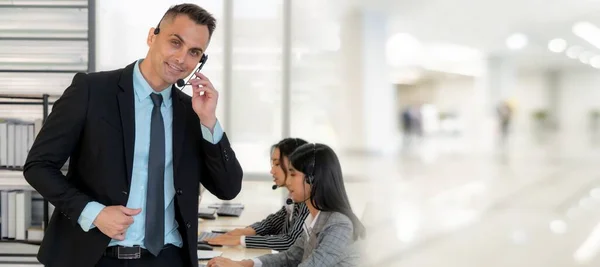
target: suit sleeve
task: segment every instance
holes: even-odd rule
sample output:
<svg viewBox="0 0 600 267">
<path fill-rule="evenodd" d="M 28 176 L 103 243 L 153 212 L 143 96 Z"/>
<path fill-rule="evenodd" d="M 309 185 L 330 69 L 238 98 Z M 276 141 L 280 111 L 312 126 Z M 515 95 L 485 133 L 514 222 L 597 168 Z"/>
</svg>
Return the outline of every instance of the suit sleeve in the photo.
<svg viewBox="0 0 600 267">
<path fill-rule="evenodd" d="M 277 212 L 269 215 L 263 220 L 249 226 L 255 230 L 257 235 L 268 235 L 279 234 L 283 228 L 283 224 L 286 220 L 287 214 L 285 207 L 283 207 Z"/>
<path fill-rule="evenodd" d="M 86 74 L 79 73 L 74 76 L 72 83 L 55 103 L 50 113 L 31 148 L 24 166 L 24 176 L 28 183 L 76 225 L 83 209 L 90 202 L 94 200 L 79 190 L 67 180 L 60 170 L 79 142 L 81 133 L 84 126 L 87 112 L 88 94 L 88 85 L 86 79 Z"/>
<path fill-rule="evenodd" d="M 224 200 L 229 200 L 233 199 L 240 193 L 243 173 L 241 166 L 236 157 L 225 132 L 224 133 L 218 124 L 215 130 L 220 132 L 215 132 L 215 136 L 209 137 L 203 130 L 203 136 L 200 137 L 201 149 L 204 167 L 200 179 L 203 186 L 210 192 L 218 198 Z M 218 140 L 208 140 L 213 138 Z"/>
<path fill-rule="evenodd" d="M 284 206 L 282 209 L 283 211 L 283 216 L 281 217 L 281 210 L 277 213 L 273 214 L 268 217 L 263 222 L 268 221 L 265 223 L 261 224 L 262 222 L 256 224 L 271 226 L 266 229 L 278 230 L 275 232 L 269 233 L 263 232 L 263 234 L 252 236 L 246 236 L 244 241 L 246 248 L 267 248 L 279 251 L 284 251 L 291 247 L 298 238 L 302 235 L 304 222 L 308 213 L 308 209 L 295 206 L 293 220 L 290 230 L 286 233 L 282 233 L 283 224 L 287 218 L 287 213 Z M 273 219 L 269 220 L 272 215 L 274 218 L 282 218 L 277 220 Z M 258 232 L 253 223 L 252 227 Z M 278 214 L 279 216 L 273 216 Z"/>
</svg>

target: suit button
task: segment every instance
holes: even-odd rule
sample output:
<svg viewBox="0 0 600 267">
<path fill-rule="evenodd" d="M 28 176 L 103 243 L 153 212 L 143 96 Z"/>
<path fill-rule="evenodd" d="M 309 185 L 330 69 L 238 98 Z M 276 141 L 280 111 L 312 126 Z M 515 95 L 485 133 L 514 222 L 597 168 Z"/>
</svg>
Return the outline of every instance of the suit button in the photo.
<svg viewBox="0 0 600 267">
<path fill-rule="evenodd" d="M 182 195 L 183 193 L 181 189 L 179 189 L 175 192 L 179 195 Z"/>
<path fill-rule="evenodd" d="M 188 229 L 191 228 L 191 224 L 189 223 L 190 222 L 186 223 L 186 226 Z"/>
<path fill-rule="evenodd" d="M 121 194 L 128 195 L 128 192 L 124 191 L 121 192 L 123 193 Z"/>
</svg>

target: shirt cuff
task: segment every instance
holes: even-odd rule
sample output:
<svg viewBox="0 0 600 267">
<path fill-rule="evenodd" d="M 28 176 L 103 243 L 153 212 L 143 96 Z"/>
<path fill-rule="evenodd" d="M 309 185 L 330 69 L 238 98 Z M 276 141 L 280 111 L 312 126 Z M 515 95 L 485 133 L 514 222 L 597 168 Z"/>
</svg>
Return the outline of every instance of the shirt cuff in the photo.
<svg viewBox="0 0 600 267">
<path fill-rule="evenodd" d="M 217 120 L 213 130 L 212 133 L 209 128 L 201 124 L 201 129 L 203 137 L 205 140 L 213 144 L 217 144 L 222 138 L 223 134 L 223 130 L 218 120 Z"/>
<path fill-rule="evenodd" d="M 87 232 L 91 229 L 95 228 L 95 225 L 93 225 L 94 220 L 95 220 L 98 215 L 105 207 L 105 206 L 97 202 L 89 202 L 85 207 L 80 216 L 78 219 L 78 222 L 81 227 L 83 231 Z"/>
<path fill-rule="evenodd" d="M 262 263 L 259 259 L 255 258 L 256 259 L 252 259 L 254 263 L 254 267 L 262 267 Z"/>
<path fill-rule="evenodd" d="M 240 242 L 241 246 L 246 247 L 245 236 L 240 236 Z"/>
</svg>

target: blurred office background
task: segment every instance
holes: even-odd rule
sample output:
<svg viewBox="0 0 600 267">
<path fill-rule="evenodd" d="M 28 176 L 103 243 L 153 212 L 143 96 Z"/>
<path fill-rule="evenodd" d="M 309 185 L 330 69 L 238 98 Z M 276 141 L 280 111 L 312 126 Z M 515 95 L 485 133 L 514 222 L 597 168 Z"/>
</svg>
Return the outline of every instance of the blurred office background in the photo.
<svg viewBox="0 0 600 267">
<path fill-rule="evenodd" d="M 331 145 L 340 156 L 355 211 L 369 227 L 367 257 L 373 266 L 597 266 L 600 262 L 600 171 L 597 167 L 600 120 L 600 1 L 588 0 L 427 0 L 423 1 L 359 0 L 195 0 L 218 18 L 218 26 L 207 52 L 209 59 L 203 70 L 220 92 L 218 118 L 231 140 L 249 181 L 270 182 L 269 146 L 287 135 Z M 179 1 L 104 0 L 88 1 L 0 1 L 0 93 L 44 94 L 61 95 L 76 71 L 100 71 L 120 68 L 146 55 L 146 35 L 156 25 L 166 9 Z M 0 116 L 33 119 L 41 117 L 41 109 L 29 106 L 0 106 Z"/>
</svg>

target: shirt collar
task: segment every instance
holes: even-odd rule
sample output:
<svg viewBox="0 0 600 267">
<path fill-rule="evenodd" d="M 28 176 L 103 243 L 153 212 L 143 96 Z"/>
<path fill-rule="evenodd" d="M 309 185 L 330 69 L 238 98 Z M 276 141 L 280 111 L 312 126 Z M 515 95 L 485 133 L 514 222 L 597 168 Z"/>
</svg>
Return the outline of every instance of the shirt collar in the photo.
<svg viewBox="0 0 600 267">
<path fill-rule="evenodd" d="M 139 59 L 136 63 L 134 69 L 133 75 L 134 91 L 136 96 L 136 100 L 139 102 L 150 98 L 150 93 L 160 93 L 154 91 L 143 76 L 140 69 L 139 65 L 144 59 Z M 172 85 L 171 85 L 166 88 L 160 92 L 163 98 L 163 104 L 166 108 L 171 107 L 172 101 L 171 97 Z"/>
<path fill-rule="evenodd" d="M 307 224 L 309 232 L 310 230 L 311 232 L 319 216 L 321 211 L 319 211 L 313 219 L 312 214 L 309 213 L 305 220 L 305 224 L 306 226 Z"/>
</svg>

